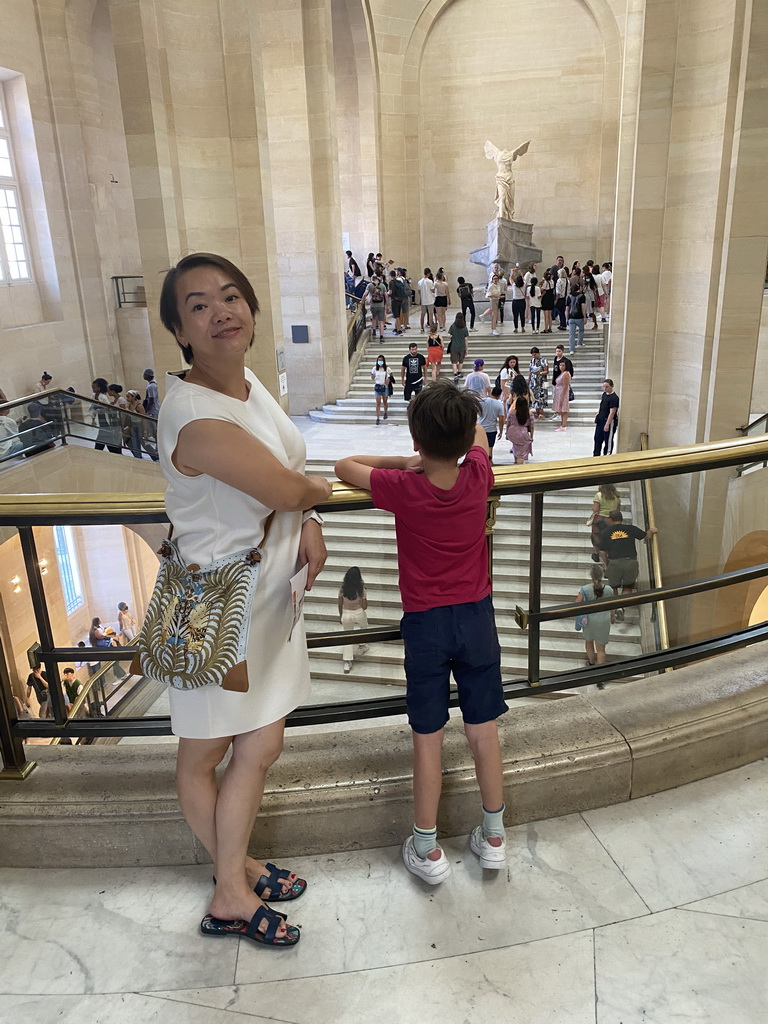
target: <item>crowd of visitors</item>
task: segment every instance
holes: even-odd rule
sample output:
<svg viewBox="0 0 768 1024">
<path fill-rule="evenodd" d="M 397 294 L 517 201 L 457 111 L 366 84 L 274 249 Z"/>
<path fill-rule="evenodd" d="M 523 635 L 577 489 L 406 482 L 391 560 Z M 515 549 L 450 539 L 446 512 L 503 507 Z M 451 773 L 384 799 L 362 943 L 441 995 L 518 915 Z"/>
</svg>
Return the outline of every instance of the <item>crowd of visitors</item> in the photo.
<svg viewBox="0 0 768 1024">
<path fill-rule="evenodd" d="M 85 408 L 78 404 L 76 389 L 56 390 L 52 375 L 44 371 L 35 386 L 35 399 L 25 404 L 0 411 L 0 460 L 21 455 L 28 458 L 56 446 L 54 441 L 65 433 L 65 419 L 76 428 L 70 432 L 77 437 L 77 424 L 84 423 L 95 430 L 94 446 L 98 450 L 106 450 L 115 454 L 126 452 L 139 459 L 146 455 L 154 461 L 158 461 L 155 423 L 160 409 L 159 392 L 153 369 L 147 368 L 143 374 L 145 391 L 130 389 L 123 394 L 123 386 L 117 382 L 111 383 L 104 377 L 96 377 L 91 384 L 91 404 Z M 9 402 L 5 392 L 0 391 L 0 404 Z"/>
</svg>

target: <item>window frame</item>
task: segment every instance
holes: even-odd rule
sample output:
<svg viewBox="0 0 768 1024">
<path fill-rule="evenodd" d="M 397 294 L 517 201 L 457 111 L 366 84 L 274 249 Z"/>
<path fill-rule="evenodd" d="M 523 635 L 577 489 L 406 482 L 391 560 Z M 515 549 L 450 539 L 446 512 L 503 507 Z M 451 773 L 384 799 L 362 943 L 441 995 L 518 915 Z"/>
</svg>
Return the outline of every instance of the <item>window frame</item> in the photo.
<svg viewBox="0 0 768 1024">
<path fill-rule="evenodd" d="M 18 226 L 21 242 L 7 243 L 3 237 L 2 228 L 0 224 L 0 285 L 11 286 L 33 283 L 31 254 L 26 229 L 20 183 L 17 176 L 17 165 L 14 153 L 14 146 L 9 123 L 8 108 L 4 94 L 4 83 L 0 80 L 0 138 L 4 139 L 7 143 L 11 169 L 11 177 L 0 175 L 0 190 L 11 192 L 14 196 L 19 222 Z M 23 262 L 18 260 L 10 261 L 6 249 L 6 244 L 21 244 L 27 271 L 26 276 L 14 277 L 11 272 L 11 262 Z"/>
</svg>

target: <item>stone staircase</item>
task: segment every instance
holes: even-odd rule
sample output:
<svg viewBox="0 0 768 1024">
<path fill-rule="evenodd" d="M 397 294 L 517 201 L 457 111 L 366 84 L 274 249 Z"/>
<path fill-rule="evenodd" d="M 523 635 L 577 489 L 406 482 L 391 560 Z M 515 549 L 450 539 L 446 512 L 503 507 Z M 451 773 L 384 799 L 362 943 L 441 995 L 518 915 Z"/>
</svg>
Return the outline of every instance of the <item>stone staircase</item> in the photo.
<svg viewBox="0 0 768 1024">
<path fill-rule="evenodd" d="M 375 414 L 373 387 L 370 374 L 377 355 L 382 352 L 394 374 L 396 383 L 394 394 L 389 402 L 389 420 L 395 424 L 405 424 L 406 408 L 400 384 L 400 368 L 409 344 L 414 341 L 419 345 L 419 351 L 426 356 L 427 344 L 426 334 L 420 333 L 418 313 L 411 316 L 411 328 L 402 336 L 394 336 L 391 331 L 385 333 L 384 342 L 367 340 L 346 397 L 309 412 L 310 419 L 320 422 L 360 424 L 372 422 Z M 569 335 L 554 328 L 552 334 L 532 334 L 529 327 L 524 334 L 514 334 L 511 322 L 501 324 L 499 337 L 491 336 L 489 322 L 477 320 L 477 333 L 470 334 L 467 359 L 464 364 L 464 374 L 471 371 L 474 358 L 484 358 L 486 371 L 493 383 L 507 355 L 517 355 L 522 373 L 527 371 L 531 347 L 537 346 L 552 366 L 556 344 L 562 343 L 567 351 Z M 574 370 L 573 389 L 576 396 L 571 403 L 569 421 L 571 425 L 587 425 L 592 423 L 600 401 L 605 370 L 605 357 L 608 324 L 599 323 L 598 330 L 586 330 L 584 346 L 573 355 Z M 451 366 L 446 354 L 441 365 L 441 379 L 453 380 Z M 452 323 L 456 310 L 448 309 L 447 325 Z M 551 406 L 553 388 L 549 384 L 549 401 Z"/>
<path fill-rule="evenodd" d="M 340 629 L 337 607 L 338 590 L 347 567 L 358 565 L 367 587 L 369 625 L 396 627 L 402 614 L 398 590 L 394 521 L 390 514 L 376 510 L 326 514 L 324 532 L 329 552 L 327 567 L 304 603 L 308 631 Z M 494 538 L 493 579 L 497 625 L 501 642 L 503 678 L 508 681 L 527 677 L 527 635 L 513 620 L 516 604 L 527 608 L 528 584 L 530 500 L 529 496 L 504 496 L 498 511 Z M 590 512 L 594 487 L 558 491 L 545 497 L 542 604 L 559 604 L 574 600 L 580 586 L 588 580 L 591 547 L 585 522 Z M 393 695 L 404 691 L 403 654 L 400 642 L 372 644 L 368 653 L 354 661 L 350 674 L 344 674 L 340 648 L 310 651 L 315 702 Z M 585 664 L 584 642 L 570 619 L 544 625 L 542 632 L 541 675 L 578 669 Z M 613 626 L 608 651 L 609 662 L 635 656 L 641 652 L 641 630 L 639 612 L 627 610 L 626 620 Z M 318 461 L 309 463 L 307 471 L 332 475 L 332 466 Z M 629 485 L 619 487 L 624 510 L 631 508 Z"/>
</svg>

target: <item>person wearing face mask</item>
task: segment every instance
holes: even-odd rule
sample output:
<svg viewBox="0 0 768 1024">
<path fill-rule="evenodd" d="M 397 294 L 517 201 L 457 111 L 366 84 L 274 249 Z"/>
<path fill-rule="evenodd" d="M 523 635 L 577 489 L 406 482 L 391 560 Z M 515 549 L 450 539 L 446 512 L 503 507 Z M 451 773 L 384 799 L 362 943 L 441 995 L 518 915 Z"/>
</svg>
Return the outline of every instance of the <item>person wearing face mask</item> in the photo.
<svg viewBox="0 0 768 1024">
<path fill-rule="evenodd" d="M 383 418 L 386 420 L 388 416 L 388 403 L 389 373 L 384 355 L 379 355 L 375 364 L 371 371 L 371 377 L 374 383 L 374 391 L 376 403 L 376 425 L 379 425 L 381 416 L 381 406 L 383 401 Z"/>
</svg>

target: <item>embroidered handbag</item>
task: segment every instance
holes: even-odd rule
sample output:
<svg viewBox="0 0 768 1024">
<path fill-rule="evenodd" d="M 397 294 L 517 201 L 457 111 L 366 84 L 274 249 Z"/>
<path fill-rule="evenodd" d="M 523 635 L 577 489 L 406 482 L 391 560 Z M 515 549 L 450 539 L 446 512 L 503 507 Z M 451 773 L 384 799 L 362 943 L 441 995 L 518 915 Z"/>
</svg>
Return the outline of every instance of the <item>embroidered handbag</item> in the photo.
<svg viewBox="0 0 768 1024">
<path fill-rule="evenodd" d="M 261 556 L 261 548 L 247 549 L 219 559 L 207 566 L 185 565 L 176 545 L 169 537 L 160 548 L 161 563 L 142 629 L 137 639 L 137 651 L 130 668 L 132 673 L 145 675 L 178 689 L 185 690 L 216 684 L 227 690 L 246 692 L 249 684 L 246 657 L 252 603 L 259 577 Z"/>
</svg>

